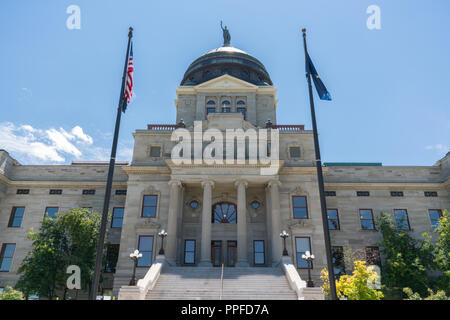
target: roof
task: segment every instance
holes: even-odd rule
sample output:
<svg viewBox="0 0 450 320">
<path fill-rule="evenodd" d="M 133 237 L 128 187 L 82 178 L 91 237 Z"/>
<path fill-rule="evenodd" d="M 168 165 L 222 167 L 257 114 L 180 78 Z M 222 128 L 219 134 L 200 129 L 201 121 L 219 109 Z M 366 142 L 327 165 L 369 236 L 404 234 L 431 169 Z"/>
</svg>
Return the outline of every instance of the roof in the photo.
<svg viewBox="0 0 450 320">
<path fill-rule="evenodd" d="M 262 86 L 273 85 L 268 73 L 263 64 L 257 59 L 243 50 L 230 46 L 223 46 L 209 51 L 202 55 L 191 63 L 184 75 L 180 85 L 187 86 L 197 85 L 210 80 L 221 76 L 227 74 L 256 85 Z"/>
<path fill-rule="evenodd" d="M 72 161 L 71 165 L 109 165 L 109 161 Z M 127 161 L 117 161 L 116 160 L 115 165 L 127 165 L 130 163 Z"/>
<path fill-rule="evenodd" d="M 347 167 L 360 166 L 367 166 L 367 167 L 371 166 L 375 166 L 379 167 L 383 165 L 382 164 L 381 162 L 368 163 L 362 162 L 326 162 L 325 161 L 324 166 L 328 167 L 343 166 Z"/>
</svg>

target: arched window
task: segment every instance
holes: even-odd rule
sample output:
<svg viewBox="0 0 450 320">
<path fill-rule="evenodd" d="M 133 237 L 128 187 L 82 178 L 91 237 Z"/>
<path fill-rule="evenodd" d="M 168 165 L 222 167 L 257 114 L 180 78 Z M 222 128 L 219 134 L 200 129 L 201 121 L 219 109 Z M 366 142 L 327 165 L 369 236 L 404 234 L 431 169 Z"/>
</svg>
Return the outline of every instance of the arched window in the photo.
<svg viewBox="0 0 450 320">
<path fill-rule="evenodd" d="M 231 112 L 230 103 L 228 100 L 226 100 L 222 102 L 222 111 L 223 113 L 227 113 Z"/>
<path fill-rule="evenodd" d="M 215 105 L 216 105 L 215 101 L 211 100 L 209 100 L 206 105 L 207 105 L 206 110 L 206 118 L 207 116 L 207 115 L 211 113 L 215 113 L 216 112 L 216 108 Z"/>
<path fill-rule="evenodd" d="M 237 106 L 236 110 L 237 112 L 242 114 L 244 118 L 245 121 L 246 119 L 246 106 L 245 108 L 246 103 L 242 100 L 240 100 L 237 102 Z"/>
<path fill-rule="evenodd" d="M 223 223 L 227 223 L 236 224 L 237 222 L 237 214 L 236 205 L 232 203 L 226 202 L 220 202 L 222 203 L 217 203 L 213 205 L 212 212 L 212 223 L 219 224 Z"/>
</svg>

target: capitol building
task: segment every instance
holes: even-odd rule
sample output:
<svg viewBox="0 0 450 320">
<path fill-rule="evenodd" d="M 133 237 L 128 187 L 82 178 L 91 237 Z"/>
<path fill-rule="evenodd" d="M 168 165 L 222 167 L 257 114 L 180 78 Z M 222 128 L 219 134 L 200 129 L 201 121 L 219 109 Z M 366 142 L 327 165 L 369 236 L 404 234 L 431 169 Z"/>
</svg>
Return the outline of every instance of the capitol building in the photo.
<svg viewBox="0 0 450 320">
<path fill-rule="evenodd" d="M 314 151 L 313 132 L 302 125 L 284 125 L 277 122 L 277 108 L 277 89 L 264 65 L 257 58 L 225 41 L 224 45 L 205 53 L 189 65 L 176 91 L 176 117 L 171 124 L 151 124 L 134 132 L 134 148 L 131 162 L 118 162 L 115 169 L 110 206 L 112 217 L 107 231 L 106 264 L 103 270 L 102 293 L 125 299 L 323 299 L 320 287 L 320 272 L 327 264 Z M 323 169 L 331 242 L 336 275 L 344 273 L 343 248 L 347 246 L 364 253 L 371 264 L 384 264 L 377 243 L 381 235 L 375 228 L 375 217 L 381 213 L 390 213 L 399 227 L 406 228 L 417 238 L 424 232 L 431 233 L 443 210 L 450 208 L 450 154 L 429 166 L 384 166 L 380 163 L 325 163 Z M 32 247 L 32 241 L 26 238 L 29 228 L 39 229 L 44 215 L 52 216 L 73 208 L 90 208 L 101 213 L 108 167 L 106 162 L 74 162 L 69 165 L 22 165 L 5 150 L 0 151 L 0 288 L 17 283 L 20 264 Z M 195 129 L 224 133 L 230 129 L 246 132 L 267 129 L 269 140 L 265 153 L 269 158 L 273 153 L 273 145 L 277 146 L 278 160 L 272 173 L 262 174 L 265 165 L 249 158 L 250 142 L 244 146 L 244 161 L 196 161 L 179 163 L 172 158 L 173 147 L 180 141 L 173 140 L 173 133 L 179 128 L 195 137 Z M 143 254 L 136 267 L 137 286 L 128 285 L 134 268 L 129 256 L 136 248 Z M 311 265 L 301 258 L 308 250 L 316 257 Z M 316 287 L 306 287 L 309 270 Z M 161 253 L 162 239 L 158 235 L 164 229 L 167 233 Z M 289 234 L 284 243 L 279 234 L 284 230 Z M 277 132 L 277 144 L 272 139 L 271 132 Z M 202 149 L 208 145 L 203 140 Z M 286 245 L 287 255 L 282 255 Z"/>
</svg>

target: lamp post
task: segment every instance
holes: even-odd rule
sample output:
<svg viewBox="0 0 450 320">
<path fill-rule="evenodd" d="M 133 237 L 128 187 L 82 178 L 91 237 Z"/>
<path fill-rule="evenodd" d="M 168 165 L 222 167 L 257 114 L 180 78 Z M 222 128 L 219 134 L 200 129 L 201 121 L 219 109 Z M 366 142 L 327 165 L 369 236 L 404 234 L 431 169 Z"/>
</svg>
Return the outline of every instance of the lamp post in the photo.
<svg viewBox="0 0 450 320">
<path fill-rule="evenodd" d="M 159 253 L 159 255 L 164 255 L 164 251 L 163 244 L 164 239 L 167 235 L 167 233 L 164 229 L 162 230 L 158 233 L 158 235 L 161 239 L 161 247 Z"/>
<path fill-rule="evenodd" d="M 310 251 L 306 251 L 305 254 L 302 255 L 302 259 L 306 261 L 308 264 L 308 276 L 307 287 L 314 287 L 314 283 L 311 278 L 311 264 L 314 259 L 315 259 L 314 255 L 310 254 Z"/>
<path fill-rule="evenodd" d="M 137 282 L 136 279 L 136 270 L 137 264 L 139 259 L 142 258 L 142 253 L 139 252 L 139 250 L 135 250 L 134 252 L 130 254 L 130 259 L 134 261 L 133 273 L 132 277 L 129 283 L 130 286 L 135 286 Z"/>
<path fill-rule="evenodd" d="M 280 234 L 280 237 L 283 238 L 284 248 L 282 255 L 284 256 L 288 256 L 288 253 L 286 247 L 286 238 L 290 236 L 289 235 L 284 229 Z"/>
</svg>

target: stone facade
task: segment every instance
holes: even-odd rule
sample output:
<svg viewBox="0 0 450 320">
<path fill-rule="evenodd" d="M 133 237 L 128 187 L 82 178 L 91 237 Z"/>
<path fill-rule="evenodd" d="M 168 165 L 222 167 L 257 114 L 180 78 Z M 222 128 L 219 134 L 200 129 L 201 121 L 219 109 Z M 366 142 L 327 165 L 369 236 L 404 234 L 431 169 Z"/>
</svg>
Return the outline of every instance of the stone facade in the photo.
<svg viewBox="0 0 450 320">
<path fill-rule="evenodd" d="M 279 266 L 283 248 L 280 232 L 285 229 L 290 235 L 286 242 L 287 251 L 298 268 L 296 238 L 309 238 L 311 250 L 316 257 L 312 270 L 312 277 L 317 280 L 326 260 L 316 169 L 314 165 L 314 148 L 312 131 L 304 130 L 303 126 L 284 126 L 276 124 L 276 88 L 267 84 L 258 86 L 226 74 L 197 85 L 181 85 L 176 92 L 177 123 L 183 122 L 190 134 L 194 135 L 194 121 L 201 121 L 202 130 L 214 128 L 223 132 L 228 128 L 255 129 L 266 128 L 268 120 L 279 130 L 279 147 L 280 167 L 274 175 L 261 175 L 260 164 L 250 164 L 248 160 L 243 164 L 175 164 L 170 155 L 177 141 L 171 141 L 174 125 L 151 125 L 134 133 L 135 144 L 131 164 L 116 165 L 110 208 L 125 207 L 122 228 L 108 228 L 108 242 L 120 245 L 115 273 L 108 275 L 103 287 L 117 293 L 120 287 L 128 283 L 133 267 L 128 254 L 140 246 L 140 236 L 152 236 L 152 247 L 145 249 L 154 261 L 162 244 L 158 234 L 163 228 L 168 234 L 163 246 L 170 266 L 212 266 L 212 255 L 218 264 L 254 267 L 257 254 L 254 241 L 263 241 L 263 258 L 258 257 L 259 267 Z M 384 212 L 393 213 L 393 209 L 406 209 L 410 226 L 415 237 L 432 230 L 428 209 L 448 209 L 450 203 L 449 194 L 450 156 L 448 155 L 432 166 L 417 167 L 405 166 L 392 167 L 342 164 L 324 167 L 325 189 L 336 193 L 327 197 L 327 208 L 338 210 L 339 230 L 331 230 L 332 246 L 350 245 L 354 250 L 376 245 L 379 235 L 378 231 L 362 229 L 359 209 L 372 209 L 374 215 Z M 21 165 L 2 149 L 0 155 L 0 244 L 16 243 L 12 264 L 7 272 L 0 272 L 0 287 L 13 284 L 18 280 L 17 268 L 32 246 L 26 235 L 30 227 L 38 230 L 46 207 L 58 207 L 60 212 L 76 207 L 88 207 L 101 212 L 108 167 L 106 163 L 81 163 L 69 165 Z M 237 223 L 212 223 L 212 207 L 219 202 L 236 205 Z M 294 218 L 293 200 L 295 196 L 305 197 L 307 215 L 303 218 Z M 25 207 L 21 227 L 8 227 L 13 207 Z M 154 217 L 143 217 L 145 195 L 155 196 Z M 195 240 L 192 263 L 186 263 L 186 240 Z M 144 278 L 149 266 L 137 267 L 137 279 Z M 95 189 L 95 195 L 82 195 L 83 189 Z M 297 268 L 301 278 L 307 278 L 307 269 Z M 403 191 L 403 197 L 392 197 L 390 191 Z M 49 189 L 62 189 L 62 195 L 49 194 Z M 29 194 L 17 194 L 17 189 L 29 189 Z M 357 191 L 368 191 L 370 196 L 357 196 Z M 220 250 L 212 247 L 212 241 L 220 241 Z M 116 195 L 114 190 L 126 190 L 126 195 Z M 424 192 L 436 192 L 438 196 L 426 197 Z M 215 107 L 215 113 L 207 114 L 207 107 Z M 223 107 L 231 109 L 223 113 Z"/>
</svg>

